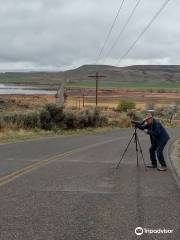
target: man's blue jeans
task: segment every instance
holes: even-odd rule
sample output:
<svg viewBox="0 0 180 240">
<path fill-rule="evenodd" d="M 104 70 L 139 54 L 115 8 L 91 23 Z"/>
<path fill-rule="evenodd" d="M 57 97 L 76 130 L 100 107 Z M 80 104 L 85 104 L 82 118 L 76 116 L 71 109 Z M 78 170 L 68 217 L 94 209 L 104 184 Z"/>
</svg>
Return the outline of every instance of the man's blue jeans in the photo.
<svg viewBox="0 0 180 240">
<path fill-rule="evenodd" d="M 164 142 L 158 143 L 155 141 L 154 140 L 149 150 L 150 154 L 150 158 L 153 166 L 157 166 L 157 161 L 156 156 L 157 154 L 157 157 L 161 166 L 166 166 L 166 164 L 163 153 L 164 147 L 166 146 L 167 142 L 168 141 Z"/>
</svg>

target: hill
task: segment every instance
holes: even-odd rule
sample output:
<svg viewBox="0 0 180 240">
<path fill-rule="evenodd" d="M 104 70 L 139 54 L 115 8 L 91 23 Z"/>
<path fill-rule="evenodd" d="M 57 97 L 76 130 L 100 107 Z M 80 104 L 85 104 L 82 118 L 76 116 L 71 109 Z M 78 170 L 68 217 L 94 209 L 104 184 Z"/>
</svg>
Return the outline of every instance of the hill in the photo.
<svg viewBox="0 0 180 240">
<path fill-rule="evenodd" d="M 159 83 L 163 82 L 172 83 L 180 83 L 180 67 L 178 64 L 177 66 L 173 65 L 162 65 L 164 66 L 156 65 L 141 65 L 125 67 L 118 67 L 102 65 L 94 66 L 96 65 L 85 65 L 76 69 L 68 71 L 65 72 L 66 78 L 67 79 L 71 81 L 90 81 L 88 77 L 88 75 L 92 75 L 93 74 L 97 71 L 101 74 L 105 75 L 107 77 L 102 81 L 115 82 L 131 82 L 135 83 L 140 82 L 146 83 L 145 82 L 152 83 L 154 82 Z"/>
<path fill-rule="evenodd" d="M 62 81 L 71 82 L 69 83 L 76 82 L 89 82 L 93 80 L 88 77 L 90 75 L 94 75 L 97 71 L 107 77 L 102 80 L 105 82 L 119 83 L 123 82 L 142 83 L 159 83 L 157 84 L 166 83 L 176 83 L 180 84 L 180 65 L 140 65 L 124 67 L 119 67 L 104 65 L 84 65 L 78 68 L 62 72 L 26 72 L 24 73 L 20 72 L 12 73 L 14 72 L 8 73 L 0 73 L 0 83 L 11 83 L 34 84 L 58 84 Z"/>
</svg>

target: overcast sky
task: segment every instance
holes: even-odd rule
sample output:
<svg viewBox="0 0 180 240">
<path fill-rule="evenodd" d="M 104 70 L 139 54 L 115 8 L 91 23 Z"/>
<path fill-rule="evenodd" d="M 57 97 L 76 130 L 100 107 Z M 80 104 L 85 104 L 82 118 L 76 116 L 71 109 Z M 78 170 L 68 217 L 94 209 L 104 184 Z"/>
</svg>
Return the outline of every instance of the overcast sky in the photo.
<svg viewBox="0 0 180 240">
<path fill-rule="evenodd" d="M 22 0 L 0 0 L 0 71 L 9 70 L 65 70 L 85 64 L 96 63 L 98 52 L 103 43 L 122 0 L 32 0 L 28 1 Z M 161 14 L 148 31 L 140 40 L 136 46 L 120 64 L 120 66 L 138 64 L 180 64 L 179 56 L 180 56 L 180 0 L 171 0 Z M 115 27 L 99 62 L 111 65 L 116 65 L 120 57 L 130 46 L 147 24 L 165 0 L 141 0 L 140 4 L 131 21 L 111 54 L 107 56 L 108 50 L 121 30 L 137 0 L 125 0 L 125 2 Z"/>
</svg>

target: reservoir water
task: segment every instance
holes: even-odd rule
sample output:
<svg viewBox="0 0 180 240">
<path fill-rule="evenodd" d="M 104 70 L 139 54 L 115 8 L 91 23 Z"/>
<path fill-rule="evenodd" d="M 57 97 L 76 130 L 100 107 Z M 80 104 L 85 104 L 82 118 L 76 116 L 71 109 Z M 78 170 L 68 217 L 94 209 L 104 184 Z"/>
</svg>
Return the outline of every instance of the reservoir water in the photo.
<svg viewBox="0 0 180 240">
<path fill-rule="evenodd" d="M 43 89 L 38 87 L 28 86 L 16 85 L 12 85 L 0 84 L 0 95 L 5 95 L 10 94 L 14 95 L 13 94 L 17 95 L 21 94 L 19 95 L 52 95 L 56 94 L 56 91 L 52 90 Z"/>
</svg>

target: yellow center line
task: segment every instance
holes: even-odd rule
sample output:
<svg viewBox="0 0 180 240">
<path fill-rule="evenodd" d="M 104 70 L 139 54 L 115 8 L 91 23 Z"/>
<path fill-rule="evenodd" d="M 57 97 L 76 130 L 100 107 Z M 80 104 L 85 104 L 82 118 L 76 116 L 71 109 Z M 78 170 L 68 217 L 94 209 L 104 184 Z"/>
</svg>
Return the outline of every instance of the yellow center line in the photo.
<svg viewBox="0 0 180 240">
<path fill-rule="evenodd" d="M 75 153 L 79 153 L 79 152 L 83 151 L 100 146 L 106 144 L 117 141 L 122 139 L 126 139 L 128 137 L 117 137 L 119 138 L 114 138 L 114 139 L 102 142 L 89 145 L 84 147 L 80 147 L 66 152 L 64 153 L 55 155 L 43 160 L 41 160 L 28 166 L 17 171 L 15 171 L 7 175 L 0 178 L 0 187 L 14 180 L 19 177 L 29 173 L 33 171 L 33 170 L 37 170 L 39 168 L 47 165 L 55 161 L 64 159 L 66 157 L 71 156 Z"/>
<path fill-rule="evenodd" d="M 30 165 L 29 167 L 18 170 L 20 171 L 13 172 L 13 173 L 1 178 L 0 179 L 0 187 L 10 182 L 11 182 L 17 178 L 33 171 L 33 170 L 37 170 L 37 169 L 50 163 L 57 160 L 60 160 L 66 157 L 71 155 L 77 151 L 74 151 L 76 150 L 65 153 L 61 155 L 58 156 L 60 157 L 49 158 L 40 162 L 39 162 L 36 164 Z"/>
</svg>

